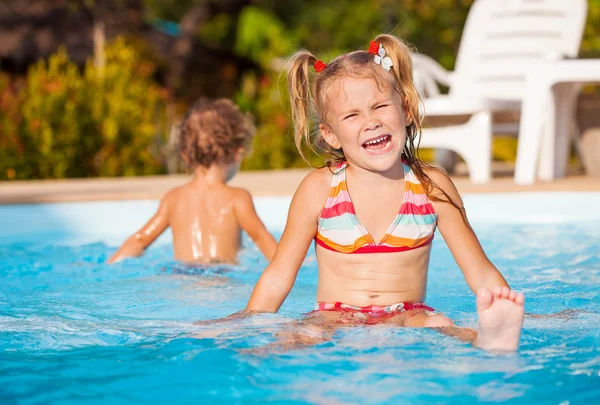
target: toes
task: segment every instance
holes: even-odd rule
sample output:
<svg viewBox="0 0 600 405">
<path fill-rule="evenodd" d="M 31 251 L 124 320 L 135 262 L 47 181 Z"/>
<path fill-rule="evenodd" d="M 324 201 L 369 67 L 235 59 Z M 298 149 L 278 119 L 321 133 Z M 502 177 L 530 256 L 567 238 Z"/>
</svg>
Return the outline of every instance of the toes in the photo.
<svg viewBox="0 0 600 405">
<path fill-rule="evenodd" d="M 514 290 L 510 290 L 510 293 L 508 299 L 512 301 L 515 301 L 517 294 Z"/>
<path fill-rule="evenodd" d="M 494 299 L 498 299 L 501 297 L 502 291 L 502 287 L 500 286 L 495 286 L 494 288 L 493 286 L 492 292 Z"/>
<path fill-rule="evenodd" d="M 502 288 L 501 298 L 504 299 L 508 299 L 509 297 L 510 291 L 511 291 L 509 287 L 505 286 L 503 287 Z"/>
<path fill-rule="evenodd" d="M 518 293 L 514 301 L 515 303 L 519 305 L 523 305 L 524 304 L 525 298 L 523 294 L 522 293 Z"/>
<path fill-rule="evenodd" d="M 485 288 L 481 288 L 478 292 L 476 298 L 476 305 L 478 310 L 481 311 L 485 310 L 490 307 L 493 301 L 493 294 L 489 289 Z"/>
</svg>

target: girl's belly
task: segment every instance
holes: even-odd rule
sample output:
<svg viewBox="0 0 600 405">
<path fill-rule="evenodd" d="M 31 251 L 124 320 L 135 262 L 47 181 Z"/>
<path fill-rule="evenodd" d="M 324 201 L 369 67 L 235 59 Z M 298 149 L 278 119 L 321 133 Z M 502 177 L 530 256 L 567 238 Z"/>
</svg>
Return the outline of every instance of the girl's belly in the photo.
<svg viewBox="0 0 600 405">
<path fill-rule="evenodd" d="M 346 254 L 330 251 L 317 246 L 317 256 L 319 271 L 318 287 L 316 301 L 331 303 L 338 302 L 363 307 L 371 305 L 386 306 L 401 302 L 424 302 L 426 293 L 427 276 L 430 252 L 431 247 L 428 245 L 421 248 L 409 251 L 394 253 L 360 254 Z"/>
</svg>

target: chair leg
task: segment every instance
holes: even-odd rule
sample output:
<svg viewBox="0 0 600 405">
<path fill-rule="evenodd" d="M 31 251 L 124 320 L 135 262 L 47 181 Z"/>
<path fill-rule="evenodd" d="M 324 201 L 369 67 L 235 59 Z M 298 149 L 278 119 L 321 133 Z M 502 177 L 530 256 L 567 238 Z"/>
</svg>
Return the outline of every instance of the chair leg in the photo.
<svg viewBox="0 0 600 405">
<path fill-rule="evenodd" d="M 514 180 L 516 184 L 527 185 L 534 184 L 536 177 L 536 172 L 539 160 L 544 160 L 539 156 L 547 156 L 548 140 L 544 138 L 550 133 L 554 133 L 554 121 L 548 120 L 547 116 L 554 117 L 554 96 L 550 85 L 546 80 L 542 80 L 533 75 L 530 81 L 529 78 L 525 93 L 526 95 L 522 103 L 521 120 L 519 128 L 517 155 Z"/>
<path fill-rule="evenodd" d="M 470 179 L 474 183 L 478 184 L 490 182 L 491 176 L 492 146 L 492 136 L 491 113 L 487 111 L 476 113 L 466 125 L 465 130 L 467 134 L 466 142 L 460 145 L 458 152 L 463 158 L 468 166 Z"/>
<path fill-rule="evenodd" d="M 578 137 L 577 114 L 577 103 L 579 94 L 583 86 L 579 84 L 571 85 L 568 91 L 567 101 L 565 103 L 566 115 L 565 119 L 557 129 L 560 129 L 560 134 L 557 134 L 556 145 L 556 150 L 554 166 L 554 172 L 555 178 L 561 178 L 566 176 L 572 144 L 574 144 Z"/>
<path fill-rule="evenodd" d="M 573 123 L 576 122 L 575 114 L 576 116 L 577 97 L 581 88 L 579 84 L 566 83 L 555 85 L 553 95 L 551 108 L 555 113 L 549 115 L 554 117 L 554 122 L 548 122 L 545 128 L 544 137 L 542 144 L 542 150 L 538 167 L 538 175 L 540 179 L 548 181 L 565 176 L 568 160 Z"/>
<path fill-rule="evenodd" d="M 440 148 L 449 149 L 459 154 L 465 161 L 468 167 L 470 179 L 473 183 L 485 183 L 490 181 L 491 177 L 491 161 L 492 155 L 491 151 L 492 139 L 491 114 L 488 110 L 474 114 L 466 124 L 448 127 L 434 128 L 424 128 L 420 146 L 430 148 Z"/>
</svg>

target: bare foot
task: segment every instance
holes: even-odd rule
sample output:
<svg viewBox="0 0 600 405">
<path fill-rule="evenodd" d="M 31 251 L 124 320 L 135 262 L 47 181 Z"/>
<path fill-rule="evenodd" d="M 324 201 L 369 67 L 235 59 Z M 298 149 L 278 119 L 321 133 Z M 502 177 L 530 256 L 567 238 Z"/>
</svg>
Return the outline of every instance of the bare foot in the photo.
<svg viewBox="0 0 600 405">
<path fill-rule="evenodd" d="M 481 288 L 477 294 L 476 303 L 479 321 L 479 326 L 478 333 L 473 345 L 477 347 L 489 350 L 517 351 L 524 317 L 524 294 L 513 292 L 510 288 L 497 286 L 490 291 L 486 288 Z"/>
</svg>

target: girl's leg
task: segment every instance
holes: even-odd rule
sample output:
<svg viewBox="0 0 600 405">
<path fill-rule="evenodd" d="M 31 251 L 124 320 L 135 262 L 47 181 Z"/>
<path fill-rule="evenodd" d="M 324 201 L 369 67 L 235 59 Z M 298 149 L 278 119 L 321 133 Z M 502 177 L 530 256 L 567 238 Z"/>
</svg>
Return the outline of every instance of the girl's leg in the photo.
<svg viewBox="0 0 600 405">
<path fill-rule="evenodd" d="M 478 332 L 472 329 L 458 327 L 448 318 L 440 314 L 428 314 L 424 311 L 415 312 L 409 311 L 406 316 L 398 317 L 398 321 L 404 320 L 404 326 L 413 327 L 426 327 L 433 328 L 447 335 L 455 337 L 466 342 L 470 342 L 477 347 L 490 350 L 517 351 L 524 317 L 524 296 L 513 291 L 507 287 L 496 287 L 491 290 L 483 288 L 478 291 L 476 301 L 479 324 Z"/>
<path fill-rule="evenodd" d="M 477 331 L 470 328 L 457 327 L 452 320 L 441 314 L 433 314 L 426 311 L 423 311 L 406 318 L 403 326 L 410 327 L 425 327 L 434 329 L 444 334 L 458 339 L 464 342 L 471 343 L 477 338 Z"/>
<path fill-rule="evenodd" d="M 343 312 L 331 311 L 319 311 L 307 314 L 302 320 L 294 322 L 286 326 L 286 329 L 276 334 L 276 340 L 269 344 L 258 349 L 250 350 L 254 353 L 260 353 L 269 354 L 288 351 L 316 345 L 330 341 L 338 328 L 354 324 L 344 320 L 349 315 Z"/>
</svg>

